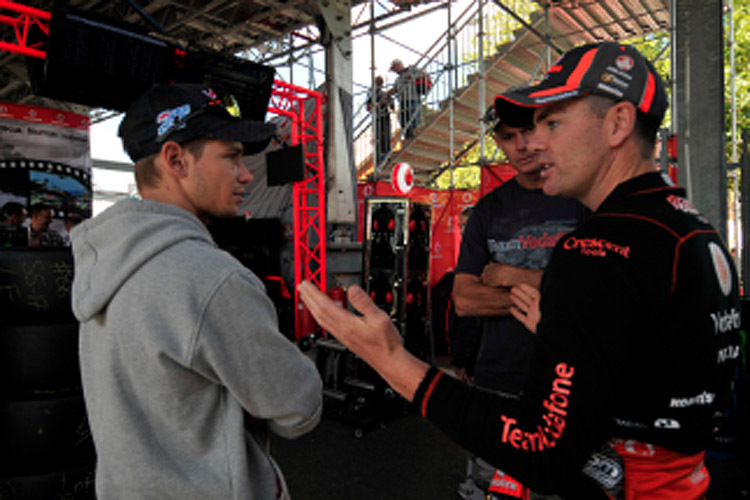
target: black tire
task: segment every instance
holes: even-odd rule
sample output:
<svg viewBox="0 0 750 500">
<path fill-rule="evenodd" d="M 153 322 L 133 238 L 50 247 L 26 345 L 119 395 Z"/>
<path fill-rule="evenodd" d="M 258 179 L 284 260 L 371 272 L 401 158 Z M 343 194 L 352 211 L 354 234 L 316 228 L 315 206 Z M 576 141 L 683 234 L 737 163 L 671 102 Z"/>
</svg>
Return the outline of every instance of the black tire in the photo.
<svg viewBox="0 0 750 500">
<path fill-rule="evenodd" d="M 73 276 L 73 261 L 70 249 L 66 247 L 58 248 L 0 248 L 0 308 L 3 312 L 3 320 L 4 324 L 30 322 L 35 323 L 51 321 L 75 321 L 71 308 L 71 287 Z"/>
<path fill-rule="evenodd" d="M 86 411 L 82 395 L 78 394 L 65 397 L 25 400 L 8 400 L 0 401 L 0 443 L 3 443 L 0 455 L 0 471 L 16 474 L 28 474 L 52 469 L 56 467 L 62 468 L 68 464 L 80 462 L 94 457 L 93 443 L 87 422 Z"/>
<path fill-rule="evenodd" d="M 95 460 L 87 460 L 83 463 L 67 467 L 63 470 L 56 470 L 37 474 L 0 477 L 0 500 L 46 500 L 55 499 L 78 500 L 91 500 L 95 499 L 94 475 L 95 471 Z"/>
<path fill-rule="evenodd" d="M 37 394 L 61 394 L 80 391 L 81 387 L 78 353 L 78 322 L 26 325 L 0 325 L 0 392 L 9 397 L 22 397 Z"/>
</svg>

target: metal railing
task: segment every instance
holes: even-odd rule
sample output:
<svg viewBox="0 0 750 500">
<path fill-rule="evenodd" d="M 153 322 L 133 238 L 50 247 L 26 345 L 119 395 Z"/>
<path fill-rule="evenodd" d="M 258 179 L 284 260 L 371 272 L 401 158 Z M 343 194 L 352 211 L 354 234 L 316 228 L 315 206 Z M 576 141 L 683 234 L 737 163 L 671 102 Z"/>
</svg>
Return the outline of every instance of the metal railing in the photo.
<svg viewBox="0 0 750 500">
<path fill-rule="evenodd" d="M 497 19 L 503 19 L 503 10 L 490 1 L 478 2 L 470 4 L 452 20 L 449 12 L 446 28 L 413 65 L 428 74 L 432 82 L 431 90 L 419 98 L 422 111 L 414 116 L 421 123 L 400 125 L 398 118 L 400 102 L 390 116 L 392 134 L 390 143 L 392 152 L 406 147 L 408 142 L 404 132 L 411 124 L 418 128 L 434 114 L 442 111 L 459 91 L 482 73 L 482 62 L 498 54 L 500 45 L 513 38 L 507 27 L 498 26 Z M 360 86 L 360 91 L 354 91 L 354 161 L 358 169 L 376 173 L 390 161 L 390 153 L 379 160 L 379 165 L 373 165 L 375 140 L 372 124 L 372 114 L 366 107 L 369 91 L 368 87 Z M 479 40 L 483 40 L 483 47 L 479 47 Z"/>
</svg>

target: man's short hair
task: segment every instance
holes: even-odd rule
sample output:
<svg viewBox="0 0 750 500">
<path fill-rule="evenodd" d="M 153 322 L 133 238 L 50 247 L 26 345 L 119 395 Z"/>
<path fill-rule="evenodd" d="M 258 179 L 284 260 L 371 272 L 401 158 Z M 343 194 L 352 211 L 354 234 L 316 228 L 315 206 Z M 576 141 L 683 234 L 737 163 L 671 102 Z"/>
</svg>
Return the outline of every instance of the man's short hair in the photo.
<svg viewBox="0 0 750 500">
<path fill-rule="evenodd" d="M 44 203 L 38 203 L 31 205 L 29 211 L 29 215 L 32 217 L 39 215 L 42 212 L 47 210 L 51 210 L 53 208 L 49 205 Z"/>
<path fill-rule="evenodd" d="M 641 154 L 644 159 L 652 158 L 660 123 L 653 117 L 637 110 L 634 128 L 635 135 L 639 140 L 641 144 Z M 591 110 L 599 117 L 603 117 L 610 108 L 615 105 L 618 101 L 612 98 L 599 95 L 590 95 L 585 98 Z"/>
<path fill-rule="evenodd" d="M 83 221 L 84 217 L 79 213 L 75 212 L 71 212 L 66 215 L 64 220 L 66 224 L 70 224 L 75 225 Z"/>
<path fill-rule="evenodd" d="M 10 201 L 4 204 L 2 208 L 2 216 L 1 214 L 3 220 L 7 219 L 12 216 L 19 215 L 23 215 L 25 208 L 21 203 Z"/>
</svg>

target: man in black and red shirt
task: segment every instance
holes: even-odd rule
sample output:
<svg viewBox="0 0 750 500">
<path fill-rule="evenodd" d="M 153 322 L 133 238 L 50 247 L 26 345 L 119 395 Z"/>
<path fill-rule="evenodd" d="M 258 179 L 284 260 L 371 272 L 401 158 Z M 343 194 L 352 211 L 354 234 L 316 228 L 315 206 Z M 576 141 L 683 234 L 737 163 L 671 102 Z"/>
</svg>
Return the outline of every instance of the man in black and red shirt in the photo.
<svg viewBox="0 0 750 500">
<path fill-rule="evenodd" d="M 509 113 L 519 106 L 535 108 L 535 130 L 529 141 L 544 165 L 544 193 L 576 198 L 594 212 L 582 226 L 558 242 L 544 274 L 541 292 L 541 318 L 537 325 L 533 306 L 538 298 L 527 288 L 517 288 L 515 316 L 537 330 L 528 378 L 519 397 L 512 398 L 471 388 L 410 356 L 400 345 L 398 333 L 359 288 L 350 287 L 350 303 L 364 315 L 359 318 L 341 309 L 307 283 L 299 287 L 304 300 L 321 324 L 373 367 L 402 395 L 414 403 L 422 414 L 459 443 L 539 492 L 556 492 L 567 498 L 702 499 L 710 481 L 702 459 L 729 396 L 732 371 L 739 355 L 740 310 L 737 274 L 719 235 L 691 203 L 653 165 L 653 144 L 667 105 L 663 83 L 651 65 L 633 47 L 609 42 L 578 47 L 561 56 L 539 85 L 507 91 L 501 98 Z"/>
</svg>

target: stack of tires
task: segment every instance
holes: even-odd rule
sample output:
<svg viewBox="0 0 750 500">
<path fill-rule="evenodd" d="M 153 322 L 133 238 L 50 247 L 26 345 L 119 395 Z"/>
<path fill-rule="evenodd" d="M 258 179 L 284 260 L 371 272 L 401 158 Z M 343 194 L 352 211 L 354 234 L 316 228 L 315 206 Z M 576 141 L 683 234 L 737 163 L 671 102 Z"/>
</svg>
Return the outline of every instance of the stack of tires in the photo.
<svg viewBox="0 0 750 500">
<path fill-rule="evenodd" d="M 73 262 L 69 248 L 1 248 L 0 253 L 0 359 L 0 499 L 94 499 L 95 455 L 87 421 L 78 362 L 78 325 L 71 311 L 70 289 L 73 276 Z"/>
</svg>

